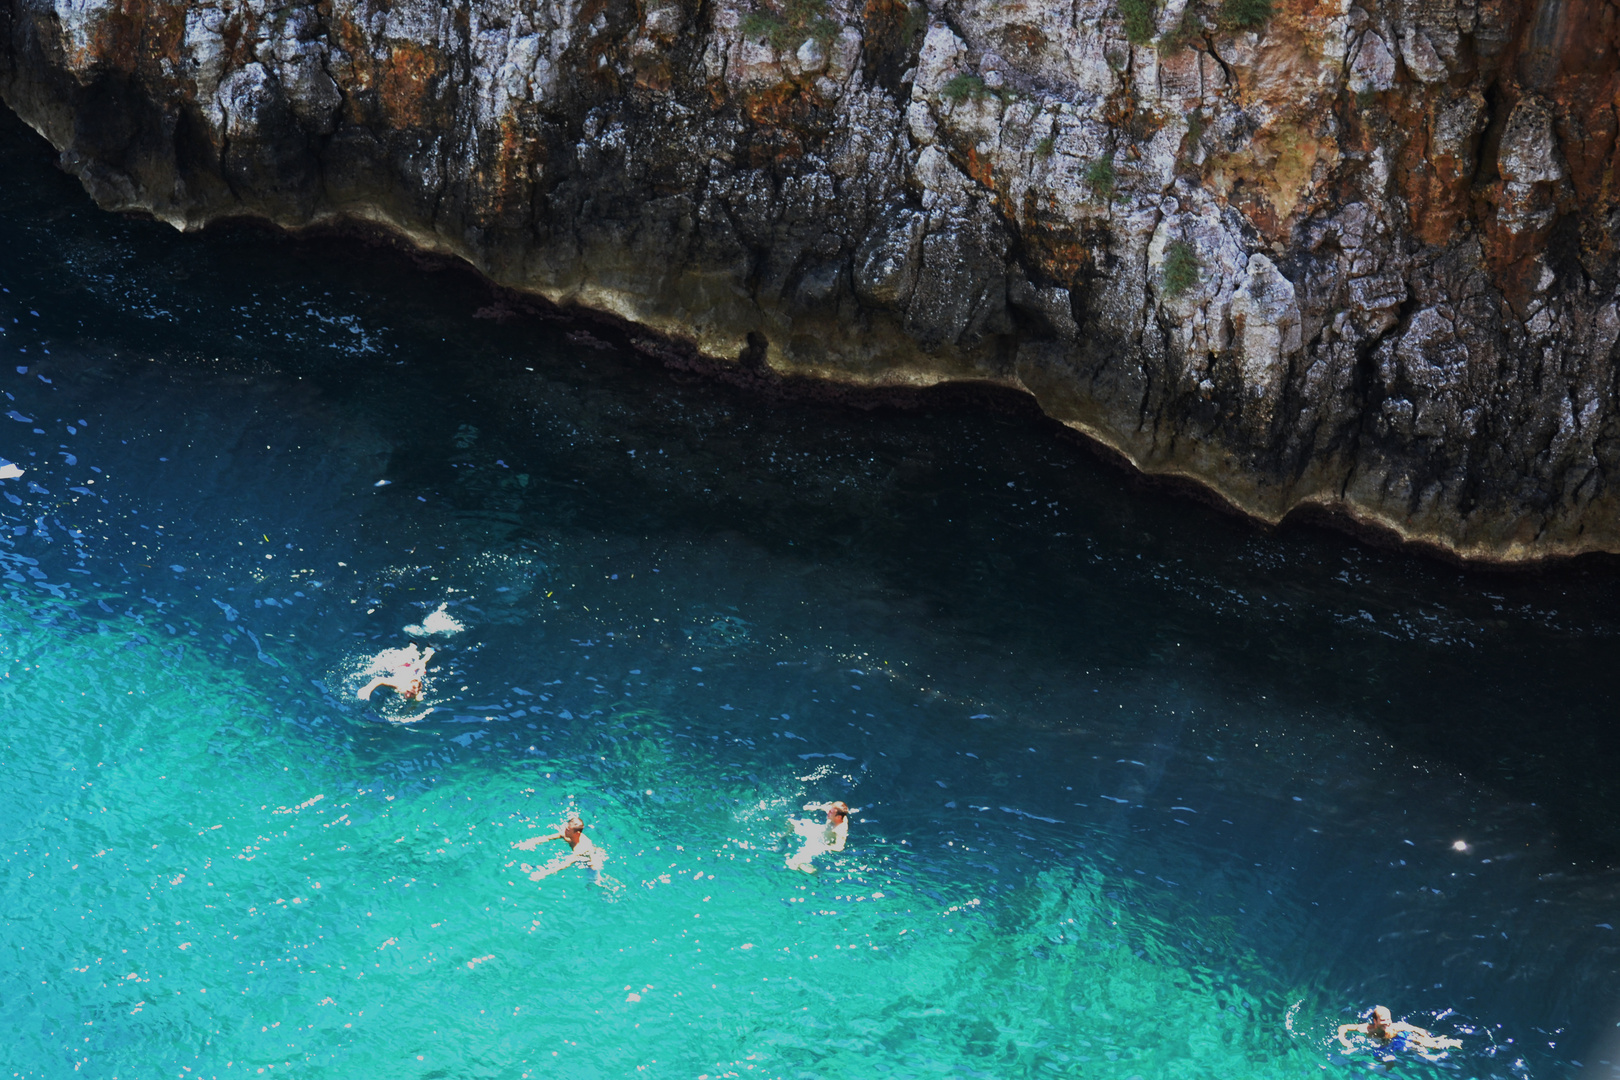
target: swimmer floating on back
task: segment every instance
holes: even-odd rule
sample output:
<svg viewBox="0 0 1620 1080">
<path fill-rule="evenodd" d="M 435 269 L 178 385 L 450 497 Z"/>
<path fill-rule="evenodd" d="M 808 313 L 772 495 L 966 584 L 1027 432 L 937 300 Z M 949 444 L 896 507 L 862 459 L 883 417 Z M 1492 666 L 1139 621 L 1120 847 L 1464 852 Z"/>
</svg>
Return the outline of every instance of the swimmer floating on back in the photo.
<svg viewBox="0 0 1620 1080">
<path fill-rule="evenodd" d="M 1393 1021 L 1391 1011 L 1381 1004 L 1372 1010 L 1369 1020 L 1364 1023 L 1352 1023 L 1339 1025 L 1337 1038 L 1347 1051 L 1355 1049 L 1347 1035 L 1359 1034 L 1372 1041 L 1377 1048 L 1397 1052 L 1412 1051 L 1429 1058 L 1432 1053 L 1462 1046 L 1459 1040 L 1434 1036 L 1430 1031 L 1402 1021 Z"/>
<path fill-rule="evenodd" d="M 390 687 L 406 700 L 415 700 L 421 696 L 427 665 L 435 652 L 432 647 L 420 652 L 416 643 L 403 648 L 385 650 L 373 659 L 368 671 L 376 675 L 356 692 L 360 700 L 369 700 L 373 692 L 384 685 Z"/>
<path fill-rule="evenodd" d="M 571 853 L 554 859 L 541 868 L 533 868 L 523 863 L 523 870 L 528 871 L 531 880 L 539 881 L 570 866 L 586 866 L 591 870 L 593 884 L 602 885 L 606 852 L 584 835 L 582 819 L 577 815 L 571 815 L 560 829 L 543 836 L 532 837 L 512 845 L 520 850 L 532 851 L 542 843 L 559 839 L 564 840 L 570 845 Z"/>
<path fill-rule="evenodd" d="M 850 808 L 842 800 L 828 803 L 805 804 L 804 809 L 808 811 L 825 811 L 825 822 L 818 822 L 812 819 L 790 819 L 789 823 L 794 833 L 804 838 L 805 842 L 799 851 L 788 857 L 786 864 L 788 868 L 814 874 L 813 858 L 825 852 L 840 852 L 845 849 L 848 833 Z"/>
</svg>

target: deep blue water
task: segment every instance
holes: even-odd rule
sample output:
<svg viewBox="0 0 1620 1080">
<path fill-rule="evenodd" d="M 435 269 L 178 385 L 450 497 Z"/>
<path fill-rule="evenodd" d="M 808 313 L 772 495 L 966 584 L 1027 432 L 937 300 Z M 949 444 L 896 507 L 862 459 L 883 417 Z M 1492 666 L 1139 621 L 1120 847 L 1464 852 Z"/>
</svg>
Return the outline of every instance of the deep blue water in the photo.
<svg viewBox="0 0 1620 1080">
<path fill-rule="evenodd" d="M 1612 663 L 1620 576 L 1607 560 L 1518 574 L 1472 573 L 1304 526 L 1269 533 L 1128 477 L 1013 401 L 944 394 L 862 407 L 737 389 L 638 357 L 608 330 L 513 317 L 474 276 L 346 238 L 293 239 L 245 225 L 193 236 L 96 211 L 34 137 L 0 123 L 1 455 L 27 471 L 0 484 L 5 822 L 1 1061 L 17 1076 L 626 1076 L 1350 1076 L 1371 1061 L 1328 1045 L 1331 1030 L 1377 1002 L 1466 1044 L 1442 1063 L 1400 1062 L 1399 1076 L 1619 1076 L 1617 765 Z M 365 662 L 441 606 L 465 628 L 439 639 L 418 723 L 353 699 Z M 510 843 L 574 808 L 609 854 L 607 890 L 574 869 L 532 884 Z M 808 877 L 784 868 L 783 822 L 804 802 L 837 797 L 858 806 L 848 848 Z"/>
</svg>

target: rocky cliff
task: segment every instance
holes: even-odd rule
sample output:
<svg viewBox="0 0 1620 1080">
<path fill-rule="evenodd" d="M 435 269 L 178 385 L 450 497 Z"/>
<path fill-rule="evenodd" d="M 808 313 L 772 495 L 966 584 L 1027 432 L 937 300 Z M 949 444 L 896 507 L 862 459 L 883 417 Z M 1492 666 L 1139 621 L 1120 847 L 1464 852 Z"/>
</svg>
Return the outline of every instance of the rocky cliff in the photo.
<svg viewBox="0 0 1620 1080">
<path fill-rule="evenodd" d="M 1620 421 L 1616 153 L 1620 8 L 1607 0 L 854 0 L 114 0 L 0 0 L 0 96 L 53 144 L 103 207 L 147 212 L 187 230 L 225 216 L 257 215 L 292 228 L 348 218 L 380 223 L 426 248 L 464 258 L 501 284 L 616 315 L 720 359 L 862 386 L 980 380 L 1027 390 L 1050 415 L 1118 450 L 1144 471 L 1192 478 L 1262 520 L 1317 506 L 1469 558 L 1503 561 L 1620 548 Z"/>
</svg>

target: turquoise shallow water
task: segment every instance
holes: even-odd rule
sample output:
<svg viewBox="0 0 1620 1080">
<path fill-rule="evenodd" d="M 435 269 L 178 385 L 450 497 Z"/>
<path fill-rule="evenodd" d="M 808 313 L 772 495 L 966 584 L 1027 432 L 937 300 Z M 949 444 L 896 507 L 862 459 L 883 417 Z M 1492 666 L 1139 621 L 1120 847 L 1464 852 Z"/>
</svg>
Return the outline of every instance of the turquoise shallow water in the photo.
<svg viewBox="0 0 1620 1080">
<path fill-rule="evenodd" d="M 536 318 L 506 320 L 477 281 L 349 242 L 293 242 L 245 228 L 195 238 L 97 213 L 10 120 L 0 136 L 7 198 L 0 216 L 1 455 L 28 471 L 1 484 L 0 735 L 4 1074 L 33 1077 L 1280 1077 L 1365 1075 L 1370 1055 L 1338 1053 L 1330 1033 L 1375 1002 L 1465 1042 L 1461 1053 L 1382 1067 L 1398 1076 L 1551 1077 L 1617 1074 L 1614 651 L 1615 574 L 1603 564 L 1535 576 L 1472 575 L 1303 529 L 1268 536 L 1122 478 L 1025 414 L 940 399 L 867 411 L 752 396 L 663 369 Z M 419 723 L 353 700 L 365 663 L 442 605 L 465 629 L 439 638 Z M 606 889 L 575 868 L 533 883 L 514 844 L 573 809 L 608 853 Z M 808 876 L 784 868 L 786 817 L 832 797 L 857 806 L 849 847 Z"/>
</svg>

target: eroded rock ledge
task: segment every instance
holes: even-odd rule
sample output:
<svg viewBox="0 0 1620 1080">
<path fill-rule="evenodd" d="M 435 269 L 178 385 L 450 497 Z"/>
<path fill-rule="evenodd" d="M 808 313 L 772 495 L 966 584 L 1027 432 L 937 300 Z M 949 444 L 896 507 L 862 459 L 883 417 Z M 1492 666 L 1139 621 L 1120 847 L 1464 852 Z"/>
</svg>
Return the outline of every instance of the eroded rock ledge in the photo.
<svg viewBox="0 0 1620 1080">
<path fill-rule="evenodd" d="M 1027 390 L 1050 415 L 1116 449 L 1145 472 L 1189 477 L 1268 522 L 1304 506 L 1330 510 L 1467 558 L 1505 562 L 1620 548 L 1616 171 L 1619 11 L 1607 0 L 1285 0 L 1248 29 L 1235 24 L 1231 0 L 1123 0 L 1078 0 L 487 0 L 0 0 L 0 96 L 50 141 L 103 207 L 149 212 L 181 228 L 251 214 L 294 228 L 345 218 L 379 223 L 557 303 L 607 311 L 721 358 L 760 357 L 774 370 L 867 386 L 981 380 Z"/>
</svg>

